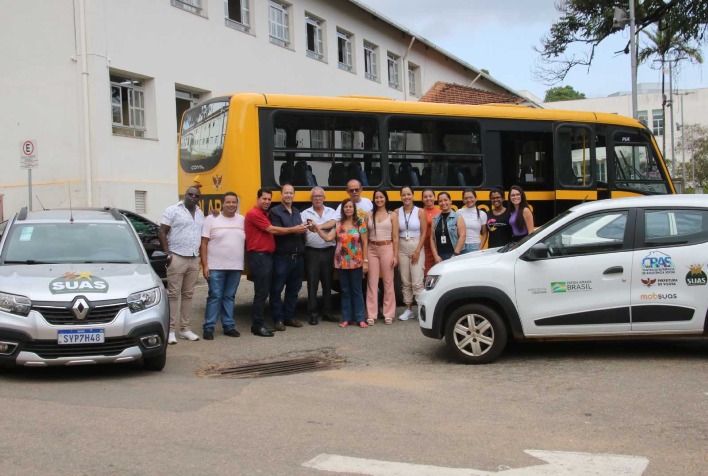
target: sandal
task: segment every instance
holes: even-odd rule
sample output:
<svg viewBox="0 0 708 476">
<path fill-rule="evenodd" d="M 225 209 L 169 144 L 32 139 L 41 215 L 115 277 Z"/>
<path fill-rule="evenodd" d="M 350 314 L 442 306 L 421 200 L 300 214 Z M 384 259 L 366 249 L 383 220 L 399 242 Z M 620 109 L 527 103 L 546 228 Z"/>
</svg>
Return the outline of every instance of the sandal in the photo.
<svg viewBox="0 0 708 476">
<path fill-rule="evenodd" d="M 367 322 L 368 326 L 374 326 L 375 322 L 375 320 L 373 319 L 367 319 L 366 324 Z"/>
<path fill-rule="evenodd" d="M 349 322 L 345 321 L 344 321 L 339 324 L 339 327 L 344 328 L 348 327 L 349 326 Z"/>
<path fill-rule="evenodd" d="M 360 328 L 366 328 L 368 327 L 367 323 L 362 321 L 363 322 L 359 322 L 358 324 Z"/>
<path fill-rule="evenodd" d="M 387 325 L 391 325 L 393 323 L 393 319 L 390 317 L 385 317 L 385 324 Z"/>
</svg>

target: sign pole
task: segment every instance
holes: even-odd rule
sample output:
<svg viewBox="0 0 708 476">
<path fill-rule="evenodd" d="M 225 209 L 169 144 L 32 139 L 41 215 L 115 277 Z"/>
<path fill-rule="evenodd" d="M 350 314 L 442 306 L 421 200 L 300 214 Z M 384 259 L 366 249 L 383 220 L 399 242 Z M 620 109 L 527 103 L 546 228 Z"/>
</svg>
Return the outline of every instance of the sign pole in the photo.
<svg viewBox="0 0 708 476">
<path fill-rule="evenodd" d="M 28 183 L 29 197 L 28 203 L 29 211 L 33 211 L 32 204 L 32 169 L 28 167 Z"/>
</svg>

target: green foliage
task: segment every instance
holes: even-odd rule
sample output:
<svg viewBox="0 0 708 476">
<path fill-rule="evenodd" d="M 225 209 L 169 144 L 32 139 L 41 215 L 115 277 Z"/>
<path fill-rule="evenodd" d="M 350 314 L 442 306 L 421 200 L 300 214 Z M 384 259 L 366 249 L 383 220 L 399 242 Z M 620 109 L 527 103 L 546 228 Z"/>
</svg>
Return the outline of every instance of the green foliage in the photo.
<svg viewBox="0 0 708 476">
<path fill-rule="evenodd" d="M 556 6 L 561 14 L 560 18 L 540 40 L 540 47 L 535 48 L 540 55 L 540 62 L 534 71 L 536 78 L 548 84 L 561 82 L 572 68 L 579 65 L 589 67 L 593 60 L 596 48 L 605 38 L 620 31 L 613 27 L 614 6 L 628 10 L 628 0 L 559 0 Z M 671 32 L 670 36 L 685 44 L 695 43 L 699 46 L 708 41 L 708 2 L 704 0 L 644 0 L 640 2 L 635 0 L 635 21 L 637 34 L 653 25 L 661 25 L 659 30 Z M 579 54 L 573 51 L 578 44 L 583 52 Z M 628 46 L 624 52 L 630 52 Z"/>
<path fill-rule="evenodd" d="M 551 102 L 571 100 L 578 99 L 584 99 L 586 98 L 585 94 L 577 91 L 570 85 L 555 87 L 551 88 L 546 91 L 544 102 Z"/>
<path fill-rule="evenodd" d="M 682 150 L 685 146 L 686 156 L 686 180 L 689 184 L 693 178 L 696 184 L 701 186 L 705 189 L 708 188 L 708 127 L 700 125 L 686 125 L 681 138 L 678 144 L 678 150 Z M 682 164 L 679 160 L 677 167 L 678 176 L 682 176 Z M 689 158 L 693 156 L 694 163 L 692 165 Z M 680 156 L 677 153 L 677 161 Z"/>
</svg>

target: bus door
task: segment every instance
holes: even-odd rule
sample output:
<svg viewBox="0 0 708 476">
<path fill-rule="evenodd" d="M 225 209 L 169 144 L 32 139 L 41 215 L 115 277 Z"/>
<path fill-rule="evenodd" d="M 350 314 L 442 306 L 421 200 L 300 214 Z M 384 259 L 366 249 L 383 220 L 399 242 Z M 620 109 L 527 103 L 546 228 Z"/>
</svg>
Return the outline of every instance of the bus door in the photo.
<svg viewBox="0 0 708 476">
<path fill-rule="evenodd" d="M 584 201 L 598 199 L 596 167 L 595 135 L 592 127 L 579 124 L 557 124 L 554 131 L 554 154 L 555 211 L 556 215 Z"/>
</svg>

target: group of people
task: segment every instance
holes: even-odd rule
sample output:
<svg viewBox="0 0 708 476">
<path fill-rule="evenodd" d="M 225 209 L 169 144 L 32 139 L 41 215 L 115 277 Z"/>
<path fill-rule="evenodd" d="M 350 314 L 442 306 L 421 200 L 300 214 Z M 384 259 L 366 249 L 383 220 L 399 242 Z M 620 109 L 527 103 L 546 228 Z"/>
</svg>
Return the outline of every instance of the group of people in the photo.
<svg viewBox="0 0 708 476">
<path fill-rule="evenodd" d="M 405 311 L 397 318 L 404 321 L 414 318 L 413 303 L 423 289 L 424 278 L 433 265 L 456 256 L 488 247 L 497 247 L 522 238 L 534 229 L 533 216 L 522 188 L 513 185 L 509 192 L 509 208 L 504 207 L 504 189 L 496 188 L 490 192 L 491 209 L 488 213 L 478 208 L 475 189 L 463 190 L 463 208 L 454 211 L 449 193 L 425 189 L 422 193 L 423 208 L 414 205 L 414 190 L 407 185 L 400 189 L 401 206 L 392 211 L 386 190 L 375 189 L 372 201 L 362 196 L 363 187 L 357 179 L 347 183 L 348 197 L 335 209 L 325 206 L 325 190 L 315 186 L 310 193 L 312 206 L 302 211 L 293 205 L 295 192 L 292 184 L 281 185 L 281 203 L 271 207 L 272 191 L 258 189 L 256 205 L 243 216 L 238 213 L 238 196 L 232 192 L 225 193 L 221 212 L 205 217 L 197 204 L 200 198 L 199 188 L 190 186 L 181 202 L 167 208 L 162 217 L 158 237 L 167 255 L 167 276 L 170 307 L 170 331 L 167 343 L 177 344 L 177 337 L 194 341 L 200 338 L 190 328 L 191 302 L 200 267 L 209 287 L 202 337 L 212 341 L 219 317 L 225 336 L 240 337 L 233 315 L 235 297 L 246 260 L 254 286 L 251 331 L 255 336 L 270 337 L 291 327 L 303 327 L 294 315 L 304 273 L 307 278 L 309 325 L 317 325 L 321 320 L 339 323 L 340 327 L 357 326 L 363 328 L 375 325 L 379 315 L 379 280 L 383 282 L 382 311 L 385 325 L 391 325 L 396 317 L 395 268 L 399 267 Z M 335 269 L 338 276 L 341 293 L 341 322 L 332 313 L 332 286 Z M 266 326 L 264 318 L 265 303 L 269 297 L 273 327 Z M 322 305 L 318 306 L 318 291 L 322 287 Z"/>
</svg>

